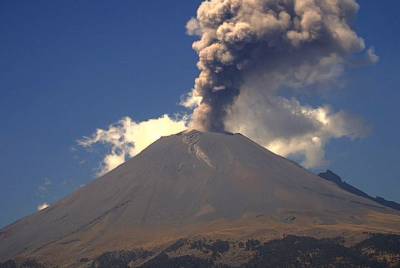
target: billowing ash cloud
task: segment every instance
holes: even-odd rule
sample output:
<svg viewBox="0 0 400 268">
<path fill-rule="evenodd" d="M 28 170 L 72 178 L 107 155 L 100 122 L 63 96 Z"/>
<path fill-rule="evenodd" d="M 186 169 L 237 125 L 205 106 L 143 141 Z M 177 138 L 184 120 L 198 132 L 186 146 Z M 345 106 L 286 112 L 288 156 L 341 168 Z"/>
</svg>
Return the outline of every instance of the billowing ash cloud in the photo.
<svg viewBox="0 0 400 268">
<path fill-rule="evenodd" d="M 312 106 L 300 102 L 298 97 L 303 94 L 307 96 L 343 86 L 343 82 L 339 79 L 346 69 L 376 63 L 379 59 L 373 48 L 366 49 L 363 39 L 358 36 L 351 27 L 351 23 L 358 11 L 359 7 L 355 0 L 210 0 L 202 3 L 198 9 L 196 18 L 192 18 L 187 24 L 187 32 L 200 38 L 192 45 L 199 57 L 198 67 L 200 72 L 193 89 L 181 102 L 194 113 L 182 119 L 174 120 L 167 116 L 157 119 L 136 123 L 129 118 L 122 119 L 118 124 L 110 126 L 109 130 L 99 130 L 93 136 L 82 141 L 81 145 L 89 147 L 97 143 L 102 143 L 111 146 L 111 152 L 104 158 L 100 174 L 105 173 L 134 155 L 162 135 L 174 134 L 188 127 L 208 131 L 224 131 L 242 133 L 277 154 L 300 158 L 305 167 L 317 167 L 326 164 L 325 153 L 325 146 L 332 139 L 346 137 L 352 139 L 364 136 L 368 131 L 361 120 L 342 111 L 336 111 L 328 105 Z"/>
<path fill-rule="evenodd" d="M 193 91 L 185 104 L 194 108 L 192 127 L 199 129 L 215 131 L 226 130 L 225 121 L 238 96 L 245 90 L 257 91 L 266 98 L 266 108 L 274 98 L 270 97 L 276 95 L 280 89 L 301 89 L 325 85 L 342 73 L 346 63 L 353 54 L 361 52 L 365 49 L 364 41 L 350 28 L 350 23 L 360 7 L 354 0 L 212 0 L 202 2 L 197 12 L 197 17 L 190 20 L 187 25 L 188 33 L 201 38 L 192 45 L 199 56 L 198 66 L 200 73 L 196 80 Z M 373 50 L 368 50 L 368 57 L 373 61 L 378 60 Z M 248 83 L 254 84 L 251 79 L 258 79 L 257 87 L 248 87 Z"/>
</svg>

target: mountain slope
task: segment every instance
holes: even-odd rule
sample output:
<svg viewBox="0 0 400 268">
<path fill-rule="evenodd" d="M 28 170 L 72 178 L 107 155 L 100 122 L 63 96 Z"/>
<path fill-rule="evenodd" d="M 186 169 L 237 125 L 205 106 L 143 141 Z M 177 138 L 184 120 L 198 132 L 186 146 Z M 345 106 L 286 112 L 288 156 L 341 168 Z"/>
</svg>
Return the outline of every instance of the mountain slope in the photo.
<svg viewBox="0 0 400 268">
<path fill-rule="evenodd" d="M 338 232 L 358 234 L 365 231 L 394 232 L 399 230 L 400 218 L 398 213 L 373 201 L 342 190 L 338 186 L 311 173 L 291 162 L 270 152 L 240 134 L 206 133 L 191 131 L 162 138 L 151 145 L 140 154 L 114 170 L 52 206 L 19 221 L 0 231 L 0 261 L 18 257 L 34 257 L 50 263 L 72 265 L 82 258 L 93 258 L 108 251 L 137 248 L 153 248 L 161 247 L 181 237 L 198 236 L 247 238 L 253 236 L 271 239 L 286 233 L 304 234 L 318 236 L 331 236 Z"/>
<path fill-rule="evenodd" d="M 385 199 L 381 197 L 373 197 L 369 195 L 355 187 L 342 180 L 342 178 L 330 170 L 326 170 L 328 171 L 318 174 L 320 177 L 325 179 L 334 183 L 344 190 L 359 196 L 372 200 L 384 206 L 400 211 L 400 204 L 393 201 L 390 201 Z"/>
</svg>

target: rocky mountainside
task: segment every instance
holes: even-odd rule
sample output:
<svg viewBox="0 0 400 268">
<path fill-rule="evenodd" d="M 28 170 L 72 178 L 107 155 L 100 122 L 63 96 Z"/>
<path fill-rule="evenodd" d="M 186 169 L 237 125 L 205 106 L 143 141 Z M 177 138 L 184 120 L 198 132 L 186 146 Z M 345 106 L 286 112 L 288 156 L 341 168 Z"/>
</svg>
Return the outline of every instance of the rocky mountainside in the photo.
<svg viewBox="0 0 400 268">
<path fill-rule="evenodd" d="M 298 256 L 293 252 L 294 259 L 318 256 L 314 251 L 328 250 L 331 258 L 343 259 L 343 263 L 366 263 L 371 266 L 377 264 L 374 258 L 367 257 L 357 245 L 372 238 L 371 234 L 381 234 L 387 237 L 400 233 L 400 213 L 372 200 L 341 189 L 338 185 L 313 174 L 292 162 L 272 153 L 240 134 L 218 133 L 204 133 L 196 131 L 188 131 L 160 139 L 129 161 L 66 198 L 44 210 L 22 219 L 0 231 L 0 267 L 21 267 L 28 261 L 32 267 L 113 267 L 141 266 L 146 267 L 182 267 L 206 267 L 210 266 L 225 267 L 237 266 L 262 267 L 267 261 L 262 257 L 265 252 L 276 252 L 276 262 L 280 262 L 279 248 L 285 248 L 297 239 L 303 255 Z M 255 240 L 257 245 L 245 248 L 246 242 Z M 119 264 L 104 266 L 104 262 L 118 262 Z M 392 253 L 394 259 L 397 253 Z"/>
<path fill-rule="evenodd" d="M 355 187 L 342 180 L 342 178 L 330 170 L 326 170 L 328 171 L 319 174 L 320 177 L 332 182 L 333 182 L 341 188 L 349 192 L 354 194 L 374 201 L 384 206 L 392 208 L 396 210 L 400 211 L 400 204 L 396 202 L 387 200 L 381 197 L 377 196 L 378 197 L 373 197 L 369 195 Z"/>
</svg>

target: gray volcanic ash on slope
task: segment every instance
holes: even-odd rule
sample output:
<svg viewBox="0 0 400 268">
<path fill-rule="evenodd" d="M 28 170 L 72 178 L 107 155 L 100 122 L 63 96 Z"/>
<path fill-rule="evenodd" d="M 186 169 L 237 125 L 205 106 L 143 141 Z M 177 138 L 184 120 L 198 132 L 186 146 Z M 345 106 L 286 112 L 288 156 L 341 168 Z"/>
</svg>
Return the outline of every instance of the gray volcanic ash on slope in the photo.
<svg viewBox="0 0 400 268">
<path fill-rule="evenodd" d="M 240 134 L 210 133 L 192 131 L 161 138 L 141 153 L 121 166 L 52 206 L 3 229 L 0 234 L 0 257 L 1 261 L 18 256 L 32 256 L 53 263 L 63 264 L 77 261 L 83 257 L 92 258 L 106 251 L 154 246 L 184 236 L 209 234 L 215 237 L 222 234 L 230 236 L 244 236 L 250 233 L 269 236 L 268 231 L 277 234 L 281 231 L 286 232 L 292 228 L 309 228 L 313 230 L 318 226 L 328 226 L 332 232 L 335 225 L 347 229 L 391 231 L 399 228 L 400 219 L 397 213 L 374 202 L 344 191 L 332 183 L 324 180 L 291 162 L 268 151 Z M 381 216 L 385 215 L 391 221 L 379 222 Z"/>
</svg>

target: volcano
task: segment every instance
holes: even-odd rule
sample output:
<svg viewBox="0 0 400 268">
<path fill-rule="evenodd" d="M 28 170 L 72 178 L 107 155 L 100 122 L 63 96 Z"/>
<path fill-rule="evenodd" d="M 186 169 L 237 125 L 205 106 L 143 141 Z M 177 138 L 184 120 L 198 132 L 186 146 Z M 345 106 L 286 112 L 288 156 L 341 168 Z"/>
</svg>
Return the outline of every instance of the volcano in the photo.
<svg viewBox="0 0 400 268">
<path fill-rule="evenodd" d="M 333 257 L 326 256 L 320 261 L 340 261 L 345 264 L 386 265 L 395 257 L 400 255 L 400 214 L 395 210 L 371 200 L 342 189 L 336 184 L 311 173 L 295 163 L 269 151 L 240 134 L 201 132 L 192 130 L 159 139 L 134 158 L 53 205 L 4 228 L 0 234 L 0 267 L 17 267 L 29 263 L 28 267 L 224 267 L 268 267 L 267 263 L 275 263 L 277 267 L 292 264 L 279 262 L 279 247 L 285 254 L 284 262 L 290 261 L 289 247 L 304 245 L 307 250 L 317 248 L 320 253 L 328 246 L 330 253 L 335 252 Z M 366 247 L 382 240 L 394 246 L 388 252 L 380 250 L 374 256 L 365 254 Z M 301 260 L 310 254 L 303 248 L 292 251 L 305 254 L 292 257 Z M 275 258 L 268 261 L 262 256 L 264 251 L 275 252 L 266 256 Z"/>
</svg>

